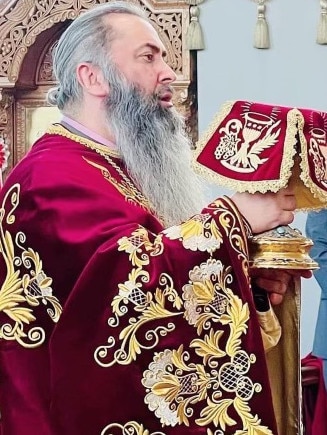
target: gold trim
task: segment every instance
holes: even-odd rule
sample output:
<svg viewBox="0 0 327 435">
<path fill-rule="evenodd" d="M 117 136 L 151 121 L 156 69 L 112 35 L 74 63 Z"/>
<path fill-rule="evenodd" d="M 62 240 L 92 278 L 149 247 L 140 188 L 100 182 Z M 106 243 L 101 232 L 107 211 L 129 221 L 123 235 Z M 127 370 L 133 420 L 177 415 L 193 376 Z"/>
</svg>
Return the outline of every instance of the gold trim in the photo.
<svg viewBox="0 0 327 435">
<path fill-rule="evenodd" d="M 103 177 L 111 183 L 125 198 L 129 202 L 137 203 L 140 206 L 151 213 L 151 208 L 150 203 L 144 196 L 125 175 L 120 169 L 108 156 L 104 156 L 110 165 L 114 167 L 118 173 L 122 178 L 121 183 L 113 176 L 112 176 L 107 168 L 92 161 L 84 157 L 82 157 L 88 164 L 101 171 Z"/>
<path fill-rule="evenodd" d="M 327 206 L 327 199 L 326 192 L 320 188 L 314 183 L 309 175 L 308 149 L 308 144 L 304 134 L 304 128 L 305 122 L 303 114 L 299 110 L 293 109 L 297 112 L 298 122 L 298 129 L 300 145 L 301 149 L 300 154 L 301 161 L 300 162 L 300 172 L 299 177 L 302 181 L 305 187 L 309 189 L 311 195 L 306 194 L 305 190 L 301 190 L 301 194 L 305 196 L 304 201 L 307 205 L 307 206 L 300 207 L 301 210 L 306 211 L 314 209 L 319 209 Z M 320 204 L 317 203 L 317 199 L 318 200 Z"/>
<path fill-rule="evenodd" d="M 120 182 L 112 177 L 107 169 L 85 158 L 84 159 L 85 161 L 98 169 L 100 169 L 104 177 L 116 187 L 120 193 L 124 195 L 127 201 L 131 200 L 134 201 L 145 209 L 157 216 L 160 221 L 162 219 L 154 213 L 154 209 L 150 202 L 136 186 L 133 182 L 124 172 L 112 159 L 111 157 L 121 159 L 121 157 L 119 153 L 105 146 L 93 141 L 75 134 L 71 132 L 58 123 L 48 128 L 47 133 L 60 135 L 79 143 L 84 146 L 94 151 L 106 160 L 112 168 L 114 168 L 117 173 L 121 178 L 121 182 Z"/>
<path fill-rule="evenodd" d="M 326 207 L 327 203 L 327 196 L 325 190 L 315 184 L 310 175 L 308 156 L 309 143 L 304 133 L 305 119 L 303 113 L 298 108 L 290 108 L 287 113 L 287 122 L 283 150 L 283 154 L 279 174 L 279 178 L 274 180 L 242 181 L 228 178 L 203 165 L 197 161 L 199 156 L 226 117 L 230 114 L 234 105 L 239 101 L 228 101 L 223 104 L 206 131 L 200 139 L 193 154 L 192 164 L 195 171 L 209 181 L 239 192 L 264 193 L 268 191 L 275 192 L 291 184 L 295 189 L 297 204 L 296 210 L 306 211 L 314 209 L 320 209 Z"/>
<path fill-rule="evenodd" d="M 70 139 L 98 152 L 100 155 L 104 154 L 113 157 L 117 158 L 121 158 L 119 152 L 115 151 L 104 145 L 102 145 L 96 142 L 78 135 L 71 132 L 59 124 L 53 124 L 47 129 L 46 133 L 51 134 L 59 135 Z"/>
<path fill-rule="evenodd" d="M 230 197 L 224 195 L 223 198 L 224 200 L 230 207 L 235 214 L 240 224 L 240 228 L 242 232 L 242 236 L 246 242 L 251 236 L 252 238 L 252 229 L 249 224 L 244 217 L 240 212 L 237 207 L 232 198 L 228 198 Z M 249 247 L 247 243 L 244 250 L 244 252 L 247 258 L 249 258 Z"/>
</svg>

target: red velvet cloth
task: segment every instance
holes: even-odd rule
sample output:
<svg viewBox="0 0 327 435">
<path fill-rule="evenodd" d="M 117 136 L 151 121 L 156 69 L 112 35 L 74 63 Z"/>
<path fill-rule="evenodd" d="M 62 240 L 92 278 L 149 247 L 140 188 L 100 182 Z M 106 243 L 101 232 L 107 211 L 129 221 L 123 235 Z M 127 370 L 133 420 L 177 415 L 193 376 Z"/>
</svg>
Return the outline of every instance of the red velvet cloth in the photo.
<svg viewBox="0 0 327 435">
<path fill-rule="evenodd" d="M 327 435 L 327 394 L 323 375 L 322 360 L 310 354 L 301 360 L 302 367 L 310 367 L 318 369 L 318 383 L 314 385 L 309 385 L 304 387 L 303 396 L 303 410 L 305 425 L 305 431 L 306 435 Z"/>
<path fill-rule="evenodd" d="M 313 185 L 323 192 L 327 192 L 327 113 L 306 109 L 300 109 L 303 119 L 299 122 L 302 130 L 302 150 L 304 169 L 304 179 L 308 175 L 308 180 L 312 180 Z"/>
<path fill-rule="evenodd" d="M 0 404 L 3 435 L 78 435 L 121 434 L 128 429 L 134 433 L 203 434 L 220 429 L 226 434 L 246 433 L 277 434 L 262 342 L 248 277 L 247 228 L 233 203 L 226 198 L 213 202 L 199 215 L 180 225 L 165 230 L 157 218 L 137 201 L 116 169 L 123 168 L 119 159 L 112 157 L 116 167 L 108 163 L 103 156 L 75 140 L 56 134 L 45 134 L 11 173 L 0 193 L 1 214 L 0 303 Z"/>
<path fill-rule="evenodd" d="M 299 156 L 300 172 L 296 177 L 301 179 L 310 192 L 318 196 L 320 201 L 326 203 L 327 181 L 327 113 L 309 109 L 296 108 L 245 101 L 226 102 L 221 108 L 211 125 L 200 140 L 195 154 L 194 165 L 197 171 L 221 184 L 239 191 L 259 192 L 276 191 L 286 186 L 291 176 L 295 158 Z"/>
</svg>

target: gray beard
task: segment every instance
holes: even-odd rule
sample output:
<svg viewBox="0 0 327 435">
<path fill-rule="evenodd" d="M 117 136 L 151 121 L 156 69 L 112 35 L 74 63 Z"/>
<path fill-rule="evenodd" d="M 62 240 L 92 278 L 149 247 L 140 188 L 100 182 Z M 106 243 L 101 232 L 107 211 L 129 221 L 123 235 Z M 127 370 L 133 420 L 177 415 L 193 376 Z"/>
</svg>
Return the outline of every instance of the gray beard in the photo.
<svg viewBox="0 0 327 435">
<path fill-rule="evenodd" d="M 106 101 L 107 117 L 110 130 L 114 135 L 117 148 L 121 155 L 130 177 L 141 192 L 149 201 L 157 217 L 167 226 L 178 224 L 201 211 L 205 204 L 202 183 L 191 168 L 191 143 L 185 131 L 184 119 L 173 108 L 167 109 L 161 107 L 157 94 L 149 97 L 136 88 L 127 85 L 120 77 L 114 86 L 110 80 L 110 95 Z"/>
</svg>

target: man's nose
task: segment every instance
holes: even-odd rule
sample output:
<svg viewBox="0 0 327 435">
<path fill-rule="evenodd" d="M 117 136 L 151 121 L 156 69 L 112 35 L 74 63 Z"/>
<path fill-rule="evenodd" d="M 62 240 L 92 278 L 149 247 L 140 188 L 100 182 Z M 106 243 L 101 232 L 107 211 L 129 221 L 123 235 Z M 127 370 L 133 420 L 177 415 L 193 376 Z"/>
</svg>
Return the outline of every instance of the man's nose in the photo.
<svg viewBox="0 0 327 435">
<path fill-rule="evenodd" d="M 173 70 L 164 60 L 163 65 L 161 73 L 160 71 L 159 82 L 165 84 L 169 84 L 175 81 L 176 81 L 177 77 L 176 73 Z"/>
</svg>

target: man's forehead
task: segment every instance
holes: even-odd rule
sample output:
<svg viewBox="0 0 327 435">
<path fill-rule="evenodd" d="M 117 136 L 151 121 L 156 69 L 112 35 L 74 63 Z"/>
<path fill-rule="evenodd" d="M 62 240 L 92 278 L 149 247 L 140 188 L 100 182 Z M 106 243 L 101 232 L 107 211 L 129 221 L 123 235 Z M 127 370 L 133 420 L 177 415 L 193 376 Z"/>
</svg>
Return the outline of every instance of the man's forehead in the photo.
<svg viewBox="0 0 327 435">
<path fill-rule="evenodd" d="M 124 14 L 110 14 L 105 18 L 114 30 L 115 34 L 115 38 L 132 38 L 136 45 L 143 46 L 152 46 L 155 50 L 166 51 L 164 46 L 157 32 L 150 22 L 143 18 L 135 15 L 122 13 Z"/>
</svg>

